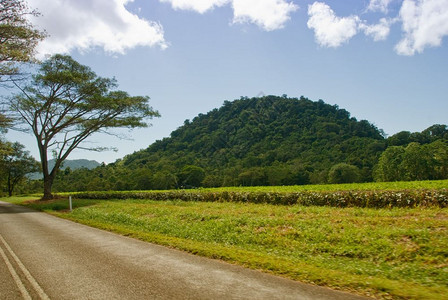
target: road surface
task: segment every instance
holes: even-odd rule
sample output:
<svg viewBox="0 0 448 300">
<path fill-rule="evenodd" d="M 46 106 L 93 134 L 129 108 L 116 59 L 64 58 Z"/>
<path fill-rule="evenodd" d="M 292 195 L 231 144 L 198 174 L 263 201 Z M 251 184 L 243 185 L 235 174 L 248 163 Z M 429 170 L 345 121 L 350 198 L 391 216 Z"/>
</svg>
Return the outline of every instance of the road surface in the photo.
<svg viewBox="0 0 448 300">
<path fill-rule="evenodd" d="M 304 284 L 221 262 L 196 256 L 179 251 L 117 235 L 7 203 L 0 202 L 0 300 L 11 299 L 364 299 L 357 296 L 328 289 Z"/>
</svg>

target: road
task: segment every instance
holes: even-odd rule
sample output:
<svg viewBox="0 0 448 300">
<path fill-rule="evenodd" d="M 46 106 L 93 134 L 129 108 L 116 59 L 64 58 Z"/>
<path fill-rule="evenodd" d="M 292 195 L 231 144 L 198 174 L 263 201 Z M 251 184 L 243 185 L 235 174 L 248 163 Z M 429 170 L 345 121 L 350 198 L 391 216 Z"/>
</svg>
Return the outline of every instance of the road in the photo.
<svg viewBox="0 0 448 300">
<path fill-rule="evenodd" d="M 117 235 L 7 203 L 0 202 L 0 299 L 167 299 L 364 299 L 357 296 L 301 283 L 218 261 L 195 256 L 187 253 Z"/>
</svg>

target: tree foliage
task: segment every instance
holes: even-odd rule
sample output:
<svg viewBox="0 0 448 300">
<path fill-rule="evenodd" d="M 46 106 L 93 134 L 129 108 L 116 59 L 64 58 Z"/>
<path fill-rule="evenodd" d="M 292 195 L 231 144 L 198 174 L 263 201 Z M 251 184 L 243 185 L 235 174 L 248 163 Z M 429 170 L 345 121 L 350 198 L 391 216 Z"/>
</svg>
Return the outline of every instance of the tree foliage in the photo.
<svg viewBox="0 0 448 300">
<path fill-rule="evenodd" d="M 438 140 L 448 140 L 448 126 L 440 124 L 435 124 L 420 132 L 414 132 L 412 133 L 408 131 L 402 131 L 395 134 L 387 138 L 387 142 L 388 146 L 406 146 L 411 143 L 414 142 L 418 143 L 422 145 L 427 144 L 434 142 Z"/>
<path fill-rule="evenodd" d="M 29 131 L 35 136 L 39 150 L 44 180 L 44 198 L 52 198 L 51 189 L 55 177 L 62 163 L 75 148 L 81 148 L 91 150 L 102 150 L 82 147 L 84 141 L 94 134 L 100 132 L 108 132 L 113 128 L 131 128 L 147 126 L 146 119 L 159 116 L 158 112 L 153 110 L 148 104 L 149 96 L 131 96 L 123 91 L 116 90 L 117 85 L 115 80 L 97 76 L 89 67 L 80 64 L 68 56 L 56 55 L 41 63 L 39 71 L 35 74 L 30 82 L 24 86 L 17 85 L 21 92 L 10 99 L 10 109 L 18 114 L 24 125 L 23 129 Z M 50 158 L 55 159 L 54 168 L 49 168 L 48 162 Z"/>
<path fill-rule="evenodd" d="M 12 122 L 12 120 L 8 117 L 4 113 L 0 112 L 0 133 L 2 133 L 6 132 L 8 128 Z"/>
<path fill-rule="evenodd" d="M 3 80 L 5 75 L 14 75 L 18 73 L 19 69 L 16 63 L 21 62 L 28 62 L 33 61 L 34 53 L 37 43 L 45 37 L 44 33 L 34 28 L 27 18 L 27 15 L 39 15 L 36 11 L 30 10 L 27 6 L 25 1 L 21 0 L 0 0 L 0 80 Z"/>
<path fill-rule="evenodd" d="M 30 155 L 28 151 L 24 150 L 24 146 L 17 142 L 13 143 L 9 142 L 6 142 L 1 153 L 0 165 L 1 169 L 2 176 L 5 182 L 5 187 L 7 191 L 9 196 L 12 196 L 15 188 L 19 183 L 25 179 L 26 175 L 30 173 L 39 171 L 39 165 L 37 161 Z"/>
<path fill-rule="evenodd" d="M 328 181 L 333 184 L 350 183 L 358 182 L 360 178 L 360 176 L 359 169 L 355 166 L 348 164 L 344 163 L 340 163 L 335 165 L 329 170 L 329 177 Z"/>
<path fill-rule="evenodd" d="M 191 121 L 186 119 L 183 126 L 172 132 L 170 137 L 154 143 L 146 149 L 125 157 L 122 162 L 123 167 L 147 167 L 154 171 L 169 170 L 176 175 L 185 165 L 195 165 L 204 169 L 207 176 L 203 183 L 208 186 L 226 185 L 295 184 L 320 183 L 327 182 L 327 175 L 330 167 L 338 163 L 345 163 L 353 165 L 360 169 L 360 181 L 372 180 L 372 170 L 385 146 L 384 138 L 376 127 L 366 121 L 359 121 L 351 117 L 347 111 L 320 101 L 315 102 L 303 97 L 299 99 L 285 97 L 267 96 L 259 98 L 243 98 L 231 102 L 226 100 L 221 108 L 213 110 L 206 114 L 200 114 Z"/>
<path fill-rule="evenodd" d="M 387 148 L 381 156 L 373 174 L 376 181 L 396 181 L 419 180 L 427 180 L 444 179 L 448 178 L 448 140 L 440 139 L 431 143 L 422 145 L 416 142 L 412 142 L 405 146 L 391 146 Z"/>
<path fill-rule="evenodd" d="M 197 187 L 201 186 L 203 179 L 204 181 L 205 175 L 205 171 L 200 167 L 192 165 L 188 165 L 184 167 L 183 167 L 181 171 L 177 176 L 182 187 Z"/>
</svg>

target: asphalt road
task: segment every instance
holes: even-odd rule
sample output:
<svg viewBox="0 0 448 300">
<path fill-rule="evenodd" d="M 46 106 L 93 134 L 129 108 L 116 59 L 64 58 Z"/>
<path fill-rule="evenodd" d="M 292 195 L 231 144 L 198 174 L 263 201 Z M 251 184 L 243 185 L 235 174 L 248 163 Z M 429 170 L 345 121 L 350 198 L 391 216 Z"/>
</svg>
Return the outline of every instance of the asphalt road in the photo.
<svg viewBox="0 0 448 300">
<path fill-rule="evenodd" d="M 209 259 L 199 257 L 182 252 L 151 244 L 92 228 L 4 202 L 0 202 L 0 300 L 11 299 L 364 299 L 357 296 L 297 282 Z"/>
</svg>

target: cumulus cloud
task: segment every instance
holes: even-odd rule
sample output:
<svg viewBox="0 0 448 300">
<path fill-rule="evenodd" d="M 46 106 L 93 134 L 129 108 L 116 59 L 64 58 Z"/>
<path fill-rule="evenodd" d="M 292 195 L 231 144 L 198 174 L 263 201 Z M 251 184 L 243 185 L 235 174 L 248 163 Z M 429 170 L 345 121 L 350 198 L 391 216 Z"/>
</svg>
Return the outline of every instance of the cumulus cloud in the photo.
<svg viewBox="0 0 448 300">
<path fill-rule="evenodd" d="M 371 25 L 367 25 L 363 23 L 359 25 L 359 28 L 364 31 L 365 34 L 372 37 L 374 41 L 378 41 L 385 40 L 388 36 L 390 32 L 390 26 L 394 22 L 385 18 L 381 18 L 379 23 L 377 24 Z"/>
<path fill-rule="evenodd" d="M 234 19 L 233 23 L 253 23 L 267 31 L 270 31 L 283 28 L 285 23 L 290 20 L 290 14 L 300 8 L 296 5 L 282 0 L 233 0 Z"/>
<path fill-rule="evenodd" d="M 283 28 L 285 23 L 290 19 L 290 14 L 298 9 L 299 7 L 293 3 L 285 0 L 158 0 L 163 3 L 170 3 L 174 9 L 191 10 L 202 14 L 216 7 L 220 7 L 231 3 L 234 13 L 233 23 L 253 23 L 265 30 L 270 31 Z"/>
<path fill-rule="evenodd" d="M 309 19 L 307 23 L 308 28 L 313 29 L 315 34 L 316 41 L 322 46 L 331 47 L 338 47 L 349 40 L 358 33 L 358 25 L 360 22 L 359 16 L 337 17 L 332 9 L 327 4 L 320 2 L 314 2 L 313 4 L 308 6 L 308 11 Z"/>
<path fill-rule="evenodd" d="M 369 5 L 367 9 L 369 11 L 379 11 L 385 13 L 387 13 L 389 4 L 395 0 L 370 0 Z"/>
<path fill-rule="evenodd" d="M 160 0 L 160 2 L 165 3 L 170 3 L 171 5 L 174 9 L 189 10 L 195 11 L 202 14 L 209 10 L 213 9 L 213 8 L 222 6 L 229 3 L 231 1 L 229 0 Z"/>
<path fill-rule="evenodd" d="M 140 18 L 126 9 L 125 4 L 133 0 L 92 0 L 88 1 L 70 0 L 27 0 L 30 6 L 38 9 L 43 15 L 31 21 L 38 26 L 46 30 L 50 36 L 38 45 L 39 56 L 58 53 L 68 53 L 72 50 L 87 51 L 96 47 L 101 47 L 105 52 L 123 54 L 128 50 L 138 46 L 158 46 L 163 49 L 167 47 L 162 26 L 157 23 Z"/>
<path fill-rule="evenodd" d="M 440 46 L 443 38 L 448 35 L 448 0 L 404 0 L 400 10 L 399 17 L 402 22 L 402 29 L 404 33 L 404 36 L 400 42 L 396 45 L 395 49 L 398 54 L 405 55 L 413 55 L 416 53 L 422 53 L 425 48 L 430 47 Z"/>
</svg>

